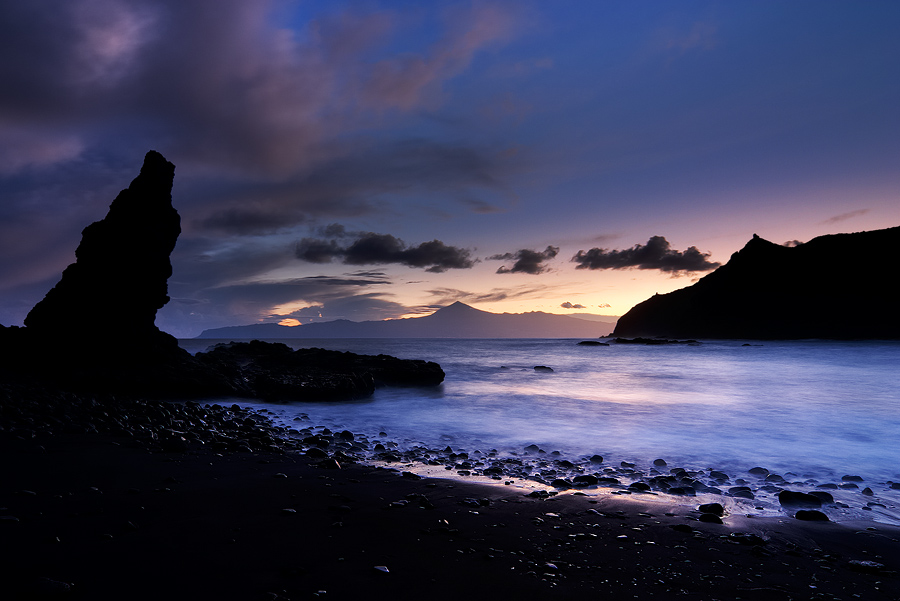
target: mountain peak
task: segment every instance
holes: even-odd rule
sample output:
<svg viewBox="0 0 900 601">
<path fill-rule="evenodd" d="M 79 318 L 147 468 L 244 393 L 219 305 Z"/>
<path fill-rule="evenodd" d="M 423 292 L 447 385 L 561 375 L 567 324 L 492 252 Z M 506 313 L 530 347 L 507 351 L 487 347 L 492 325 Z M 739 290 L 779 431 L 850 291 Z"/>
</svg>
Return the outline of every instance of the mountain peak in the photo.
<svg viewBox="0 0 900 601">
<path fill-rule="evenodd" d="M 439 315 L 445 316 L 461 315 L 479 313 L 486 313 L 459 301 L 457 301 L 447 306 L 439 309 L 432 315 Z"/>
</svg>

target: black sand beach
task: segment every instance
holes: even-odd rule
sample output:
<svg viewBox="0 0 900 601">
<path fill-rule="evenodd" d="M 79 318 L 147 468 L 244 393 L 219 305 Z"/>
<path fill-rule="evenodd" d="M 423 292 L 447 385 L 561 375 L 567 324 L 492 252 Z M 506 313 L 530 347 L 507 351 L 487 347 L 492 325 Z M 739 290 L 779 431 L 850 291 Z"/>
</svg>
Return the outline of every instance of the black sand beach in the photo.
<svg viewBox="0 0 900 601">
<path fill-rule="evenodd" d="M 399 463 L 394 469 L 335 462 L 314 451 L 305 456 L 302 443 L 278 438 L 261 417 L 238 411 L 230 422 L 251 424 L 258 443 L 212 441 L 185 417 L 204 406 L 105 399 L 81 403 L 61 397 L 39 405 L 14 399 L 25 392 L 8 390 L 1 424 L 0 534 L 3 552 L 0 596 L 4 599 L 356 599 L 488 599 L 496 596 L 565 599 L 596 593 L 629 599 L 897 599 L 900 564 L 900 529 L 869 522 L 852 524 L 725 515 L 723 524 L 701 522 L 693 500 L 667 496 L 587 496 L 569 492 L 543 499 L 526 496 L 521 488 L 412 477 Z M 46 416 L 55 414 L 65 418 L 51 425 Z"/>
</svg>

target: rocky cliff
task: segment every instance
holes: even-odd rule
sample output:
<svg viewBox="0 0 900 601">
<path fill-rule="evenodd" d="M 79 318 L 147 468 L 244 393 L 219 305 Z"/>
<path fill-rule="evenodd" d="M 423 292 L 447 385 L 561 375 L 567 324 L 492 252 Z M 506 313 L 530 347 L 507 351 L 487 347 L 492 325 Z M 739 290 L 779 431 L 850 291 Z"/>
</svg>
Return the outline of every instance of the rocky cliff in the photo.
<svg viewBox="0 0 900 601">
<path fill-rule="evenodd" d="M 654 336 L 680 338 L 802 339 L 807 338 L 851 339 L 900 339 L 900 313 L 897 309 L 895 252 L 900 246 L 900 226 L 882 230 L 821 236 L 801 245 L 789 247 L 776 244 L 755 236 L 724 265 L 691 286 L 666 294 L 656 295 L 637 305 L 618 320 L 615 336 Z M 836 312 L 853 316 L 848 320 L 834 321 Z"/>
</svg>

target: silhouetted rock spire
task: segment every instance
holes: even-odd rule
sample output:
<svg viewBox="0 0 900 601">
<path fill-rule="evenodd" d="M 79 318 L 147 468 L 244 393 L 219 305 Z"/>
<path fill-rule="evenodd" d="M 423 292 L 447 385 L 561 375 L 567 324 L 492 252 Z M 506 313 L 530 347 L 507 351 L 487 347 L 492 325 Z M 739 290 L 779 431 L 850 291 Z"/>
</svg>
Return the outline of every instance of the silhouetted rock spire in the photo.
<svg viewBox="0 0 900 601">
<path fill-rule="evenodd" d="M 180 230 L 180 217 L 173 207 L 171 194 L 175 167 L 158 152 L 151 151 L 146 154 L 140 174 L 114 200 L 105 218 L 86 227 L 76 253 L 76 262 L 66 268 L 59 283 L 32 309 L 24 321 L 28 331 L 35 336 L 70 341 L 74 338 L 92 346 L 108 346 L 111 341 L 126 342 L 130 345 L 173 346 L 175 339 L 159 331 L 155 324 L 156 312 L 168 302 L 167 281 L 172 272 L 169 256 L 175 246 Z"/>
</svg>

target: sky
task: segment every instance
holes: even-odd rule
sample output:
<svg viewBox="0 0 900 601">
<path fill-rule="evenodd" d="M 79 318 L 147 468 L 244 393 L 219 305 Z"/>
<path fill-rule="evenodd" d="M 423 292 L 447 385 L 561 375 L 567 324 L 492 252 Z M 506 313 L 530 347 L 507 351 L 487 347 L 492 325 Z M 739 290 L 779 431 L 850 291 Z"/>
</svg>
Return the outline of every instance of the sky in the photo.
<svg viewBox="0 0 900 601">
<path fill-rule="evenodd" d="M 208 328 L 264 322 L 292 324 L 338 319 L 365 320 L 420 316 L 458 300 L 491 312 L 620 315 L 647 297 L 688 286 L 726 261 L 755 234 L 777 243 L 801 243 L 820 235 L 900 226 L 900 3 L 892 0 L 550 1 L 14 0 L 0 5 L 0 325 L 21 325 L 27 312 L 61 278 L 87 225 L 104 217 L 111 201 L 138 174 L 145 152 L 156 149 L 177 166 L 173 196 L 183 230 L 172 257 L 171 300 L 157 315 L 157 326 L 179 337 L 193 337 Z M 98 298 L 97 303 L 122 303 L 128 299 Z"/>
</svg>

